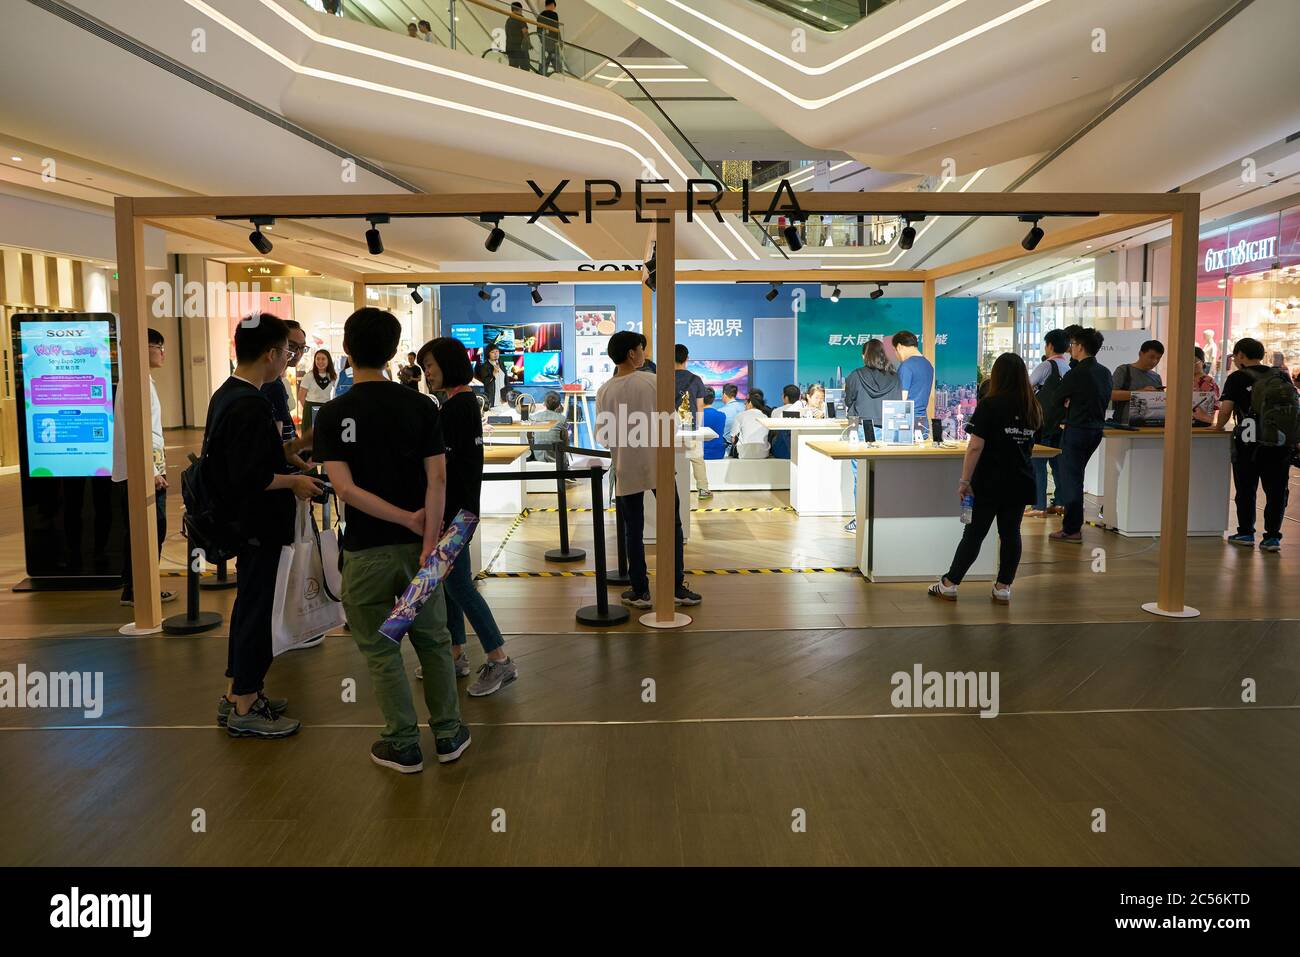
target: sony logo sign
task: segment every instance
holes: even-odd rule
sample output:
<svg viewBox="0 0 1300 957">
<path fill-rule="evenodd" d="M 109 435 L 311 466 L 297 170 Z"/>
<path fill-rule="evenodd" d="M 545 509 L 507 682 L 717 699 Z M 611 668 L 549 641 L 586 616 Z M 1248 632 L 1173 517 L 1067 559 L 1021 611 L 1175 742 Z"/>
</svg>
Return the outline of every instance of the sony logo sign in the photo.
<svg viewBox="0 0 1300 957">
<path fill-rule="evenodd" d="M 1242 240 L 1236 244 L 1217 249 L 1207 250 L 1204 262 L 1204 271 L 1208 273 L 1224 271 L 1245 264 L 1272 258 L 1276 251 L 1277 236 L 1249 242 Z"/>
<path fill-rule="evenodd" d="M 71 327 L 70 328 L 50 329 L 45 330 L 47 337 L 65 338 L 66 337 L 84 337 L 86 333 L 85 328 Z"/>
<path fill-rule="evenodd" d="M 577 267 L 577 271 L 639 271 L 641 267 L 633 264 L 625 263 L 604 262 L 599 264 L 593 263 L 580 263 Z"/>
<path fill-rule="evenodd" d="M 722 212 L 716 206 L 727 190 L 720 181 L 705 178 L 686 180 L 686 222 L 693 222 L 695 211 L 706 208 L 711 211 L 718 222 L 723 222 Z M 594 209 L 615 205 L 622 199 L 624 188 L 616 181 L 608 179 L 588 179 L 583 182 L 585 223 L 591 223 Z M 634 189 L 636 219 L 638 223 L 668 222 L 667 216 L 645 216 L 646 210 L 666 205 L 666 197 L 659 191 L 647 193 L 643 188 L 648 185 L 668 185 L 668 179 L 636 179 Z M 548 192 L 531 179 L 526 182 L 541 201 L 527 221 L 534 224 L 541 216 L 555 216 L 565 223 L 570 223 L 569 214 L 556 203 L 572 181 L 565 179 Z M 803 214 L 794 191 L 785 178 L 770 195 L 762 216 L 765 223 L 778 213 L 800 218 Z M 741 185 L 742 204 L 741 217 L 746 223 L 751 218 L 749 179 L 744 179 Z M 605 187 L 604 196 L 593 192 L 593 187 Z"/>
</svg>

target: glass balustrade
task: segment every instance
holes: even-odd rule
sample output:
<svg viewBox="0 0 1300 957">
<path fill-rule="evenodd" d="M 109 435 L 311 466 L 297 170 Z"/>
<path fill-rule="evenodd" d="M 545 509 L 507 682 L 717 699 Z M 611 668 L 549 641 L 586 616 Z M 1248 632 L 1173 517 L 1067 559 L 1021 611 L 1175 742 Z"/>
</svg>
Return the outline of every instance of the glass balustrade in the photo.
<svg viewBox="0 0 1300 957">
<path fill-rule="evenodd" d="M 883 8 L 901 0 L 754 0 L 754 2 L 786 15 L 808 25 L 827 32 L 839 32 Z"/>
</svg>

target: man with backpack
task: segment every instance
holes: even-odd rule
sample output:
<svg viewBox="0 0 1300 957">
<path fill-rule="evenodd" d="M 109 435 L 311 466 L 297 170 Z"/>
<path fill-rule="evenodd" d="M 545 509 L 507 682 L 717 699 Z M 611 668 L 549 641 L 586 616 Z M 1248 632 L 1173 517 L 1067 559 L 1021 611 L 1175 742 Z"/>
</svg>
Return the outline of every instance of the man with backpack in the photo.
<svg viewBox="0 0 1300 957">
<path fill-rule="evenodd" d="M 1044 409 L 1046 415 L 1058 415 L 1064 420 L 1058 467 L 1058 499 L 1063 507 L 1061 528 L 1047 537 L 1054 542 L 1081 544 L 1084 515 L 1084 475 L 1088 462 L 1102 441 L 1105 414 L 1113 389 L 1112 374 L 1095 359 L 1104 341 L 1104 335 L 1096 329 L 1085 328 L 1071 335 L 1070 348 L 1075 364 L 1065 376 L 1052 401 L 1052 410 Z"/>
<path fill-rule="evenodd" d="M 1029 377 L 1043 411 L 1043 421 L 1037 443 L 1059 449 L 1065 410 L 1055 402 L 1064 375 L 1070 371 L 1069 338 L 1064 330 L 1049 330 L 1044 338 L 1047 358 L 1033 369 Z M 1036 495 L 1034 507 L 1026 513 L 1030 517 L 1044 517 L 1065 512 L 1059 502 L 1060 479 L 1058 457 L 1048 459 L 1036 458 L 1032 463 L 1035 477 Z M 1051 505 L 1047 500 L 1047 473 L 1050 466 L 1055 488 Z"/>
<path fill-rule="evenodd" d="M 1229 543 L 1253 548 L 1255 540 L 1257 486 L 1262 485 L 1265 493 L 1264 532 L 1260 550 L 1280 552 L 1282 526 L 1289 495 L 1289 473 L 1291 460 L 1300 437 L 1300 407 L 1294 387 L 1285 374 L 1263 363 L 1266 348 L 1258 340 L 1247 337 L 1236 341 L 1233 353 L 1236 370 L 1227 377 L 1212 428 L 1222 429 L 1231 417 L 1235 419 L 1232 450 L 1232 467 L 1237 515 L 1237 533 L 1228 537 Z"/>
<path fill-rule="evenodd" d="M 280 429 L 261 386 L 282 377 L 289 357 L 289 329 L 283 320 L 267 313 L 256 313 L 240 321 L 235 332 L 236 369 L 214 393 L 209 404 L 202 455 L 191 469 L 199 473 L 199 482 L 187 475 L 186 506 L 214 537 L 232 543 L 238 555 L 237 593 L 231 613 L 226 693 L 218 703 L 217 721 L 233 737 L 247 736 L 277 738 L 295 734 L 301 723 L 285 715 L 288 701 L 264 696 L 263 683 L 272 661 L 272 614 L 282 547 L 294 541 L 295 498 L 308 500 L 322 493 L 320 481 L 305 474 L 289 474 Z"/>
</svg>

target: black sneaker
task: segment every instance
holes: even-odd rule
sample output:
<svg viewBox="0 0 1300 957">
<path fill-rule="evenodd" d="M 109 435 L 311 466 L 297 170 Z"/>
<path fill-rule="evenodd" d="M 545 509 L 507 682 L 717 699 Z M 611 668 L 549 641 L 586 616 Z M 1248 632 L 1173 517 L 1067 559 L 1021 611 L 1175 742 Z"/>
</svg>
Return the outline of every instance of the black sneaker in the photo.
<svg viewBox="0 0 1300 957">
<path fill-rule="evenodd" d="M 300 729 L 301 722 L 284 715 L 275 715 L 265 698 L 259 698 L 253 704 L 247 714 L 240 715 L 233 709 L 228 716 L 226 728 L 230 737 L 246 737 L 281 738 L 293 735 Z"/>
<path fill-rule="evenodd" d="M 230 715 L 234 709 L 234 705 L 223 695 L 219 700 L 217 711 L 217 727 L 226 727 Z M 259 698 L 265 701 L 274 715 L 278 717 L 286 713 L 289 703 L 287 698 L 268 698 L 264 695 L 259 694 Z"/>
<path fill-rule="evenodd" d="M 424 770 L 422 750 L 417 744 L 401 750 L 390 741 L 380 740 L 371 747 L 371 759 L 375 764 L 406 774 L 416 773 Z"/>
<path fill-rule="evenodd" d="M 456 761 L 470 744 L 471 738 L 469 728 L 463 722 L 452 737 L 436 739 L 437 754 L 439 763 L 450 763 Z"/>
<path fill-rule="evenodd" d="M 623 604 L 639 608 L 648 609 L 653 607 L 653 603 L 650 594 L 646 593 L 638 595 L 634 590 L 628 589 L 621 594 L 621 600 Z"/>
<path fill-rule="evenodd" d="M 674 598 L 675 605 L 680 606 L 691 606 L 701 604 L 702 598 L 699 594 L 695 593 L 683 585 L 676 590 Z"/>
</svg>

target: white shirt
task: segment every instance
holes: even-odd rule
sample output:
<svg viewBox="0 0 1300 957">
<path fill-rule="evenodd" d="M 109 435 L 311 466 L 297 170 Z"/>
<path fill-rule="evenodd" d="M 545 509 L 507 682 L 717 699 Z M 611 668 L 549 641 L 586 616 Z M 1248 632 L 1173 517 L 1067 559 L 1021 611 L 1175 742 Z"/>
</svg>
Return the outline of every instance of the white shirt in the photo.
<svg viewBox="0 0 1300 957">
<path fill-rule="evenodd" d="M 321 404 L 332 400 L 337 379 L 330 380 L 325 388 L 320 387 L 313 373 L 308 373 L 300 382 L 306 389 L 305 401 L 309 403 Z"/>
<path fill-rule="evenodd" d="M 733 424 L 733 431 L 737 436 L 738 444 L 767 443 L 770 434 L 769 429 L 762 424 L 761 420 L 765 417 L 761 410 L 748 408 L 738 414 Z"/>
<path fill-rule="evenodd" d="M 617 495 L 628 495 L 654 489 L 656 482 L 656 406 L 657 388 L 655 375 L 647 372 L 635 372 L 627 375 L 616 376 L 600 386 L 596 398 L 596 441 L 610 449 L 617 480 Z M 626 444 L 629 439 L 637 440 L 635 445 Z"/>
<path fill-rule="evenodd" d="M 127 458 L 123 404 L 123 388 L 119 385 L 114 402 L 113 459 L 112 479 L 115 483 L 127 480 Z M 165 449 L 160 401 L 153 378 L 149 376 L 152 444 L 152 454 L 155 475 L 166 475 Z"/>
</svg>

